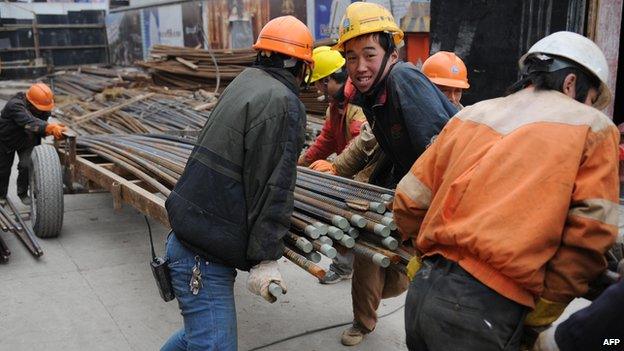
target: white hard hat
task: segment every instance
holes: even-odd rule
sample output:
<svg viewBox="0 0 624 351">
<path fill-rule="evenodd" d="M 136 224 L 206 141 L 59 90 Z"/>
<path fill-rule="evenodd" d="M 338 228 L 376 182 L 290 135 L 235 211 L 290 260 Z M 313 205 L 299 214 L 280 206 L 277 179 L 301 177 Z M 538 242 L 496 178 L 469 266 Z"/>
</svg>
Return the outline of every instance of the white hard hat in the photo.
<svg viewBox="0 0 624 351">
<path fill-rule="evenodd" d="M 593 106 L 598 109 L 602 109 L 606 107 L 611 100 L 611 93 L 607 85 L 609 70 L 607 61 L 601 49 L 591 40 L 577 33 L 566 31 L 561 31 L 548 35 L 537 42 L 519 59 L 519 67 L 523 71 L 526 58 L 534 54 L 542 54 L 559 56 L 574 62 L 581 66 L 594 75 L 600 80 L 600 85 L 597 98 Z"/>
</svg>

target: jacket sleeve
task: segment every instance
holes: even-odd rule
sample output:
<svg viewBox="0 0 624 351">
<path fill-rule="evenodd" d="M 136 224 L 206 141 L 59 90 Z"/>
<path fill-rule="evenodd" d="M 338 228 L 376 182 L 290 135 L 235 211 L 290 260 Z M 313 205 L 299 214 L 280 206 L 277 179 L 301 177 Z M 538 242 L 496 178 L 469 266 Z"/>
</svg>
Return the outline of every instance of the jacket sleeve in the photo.
<svg viewBox="0 0 624 351">
<path fill-rule="evenodd" d="M 374 152 L 379 146 L 368 123 L 366 122 L 361 125 L 360 134 L 352 140 L 341 154 L 336 157 L 333 164 L 337 175 L 350 178 L 363 169 Z"/>
<path fill-rule="evenodd" d="M 315 141 L 313 145 L 312 144 L 305 154 L 306 162 L 311 163 L 320 159 L 325 159 L 335 151 L 336 147 L 336 142 L 332 122 L 330 111 L 330 107 L 329 106 L 326 112 L 326 116 L 324 125 L 320 134 Z"/>
<path fill-rule="evenodd" d="M 361 107 L 351 104 L 347 104 L 347 113 L 346 111 L 348 125 L 347 125 L 349 133 L 350 139 L 351 140 L 359 135 L 363 123 L 366 122 L 366 118 Z"/>
<path fill-rule="evenodd" d="M 416 239 L 425 216 L 437 189 L 439 181 L 445 172 L 447 155 L 446 149 L 441 146 L 445 144 L 446 135 L 449 131 L 450 125 L 447 126 L 427 149 L 415 162 L 408 173 L 403 177 L 396 187 L 392 210 L 394 218 L 403 241 L 411 239 L 415 248 L 416 246 Z"/>
<path fill-rule="evenodd" d="M 447 122 L 458 111 L 439 90 L 421 73 L 415 69 L 403 66 L 399 68 L 401 74 L 394 74 L 391 85 L 392 87 L 389 91 L 391 95 L 390 97 L 399 108 L 412 143 L 415 153 L 418 155 L 422 154 L 435 136 L 439 134 Z"/>
<path fill-rule="evenodd" d="M 8 116 L 10 116 L 16 124 L 23 128 L 27 131 L 35 135 L 45 136 L 45 129 L 48 123 L 43 120 L 34 117 L 24 104 L 18 103 L 14 103 L 7 107 L 10 108 Z"/>
<path fill-rule="evenodd" d="M 557 326 L 555 333 L 556 342 L 560 350 L 585 350 L 600 349 L 600 345 L 604 345 L 604 340 L 616 338 L 620 340 L 619 343 L 624 342 L 624 313 L 624 279 L 606 289 L 590 306 L 576 312 L 563 322 Z"/>
<path fill-rule="evenodd" d="M 263 137 L 257 139 L 271 141 L 257 146 L 249 151 L 245 157 L 253 160 L 244 164 L 254 164 L 253 169 L 245 169 L 246 181 L 255 181 L 254 172 L 269 171 L 267 183 L 261 187 L 261 192 L 251 206 L 253 213 L 258 215 L 253 223 L 248 223 L 248 240 L 247 259 L 251 261 L 276 260 L 282 256 L 284 245 L 282 239 L 289 228 L 294 201 L 293 193 L 296 179 L 296 166 L 297 158 L 303 145 L 305 122 L 305 110 L 294 94 L 292 99 L 287 99 L 284 115 L 269 119 L 260 125 L 254 127 L 254 133 L 261 133 Z"/>
<path fill-rule="evenodd" d="M 588 284 L 597 277 L 606 267 L 605 253 L 612 245 L 616 237 L 618 228 L 618 196 L 619 192 L 618 165 L 618 147 L 619 133 L 613 125 L 598 132 L 589 132 L 585 146 L 585 151 L 574 184 L 571 201 L 559 248 L 546 265 L 543 297 L 552 301 L 566 303 L 577 297 L 584 295 L 588 289 Z"/>
</svg>

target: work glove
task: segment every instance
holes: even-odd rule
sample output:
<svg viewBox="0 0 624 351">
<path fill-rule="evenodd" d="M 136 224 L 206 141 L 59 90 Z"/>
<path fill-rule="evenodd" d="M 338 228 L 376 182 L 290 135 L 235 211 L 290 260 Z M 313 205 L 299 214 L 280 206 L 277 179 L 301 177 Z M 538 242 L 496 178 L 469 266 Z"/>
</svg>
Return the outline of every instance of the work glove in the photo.
<svg viewBox="0 0 624 351">
<path fill-rule="evenodd" d="M 551 327 L 540 333 L 537 340 L 533 346 L 532 351 L 560 351 L 555 339 L 555 333 L 556 327 Z"/>
<path fill-rule="evenodd" d="M 563 312 L 567 306 L 567 304 L 550 301 L 544 298 L 540 298 L 534 310 L 527 315 L 523 325 L 533 327 L 546 327 L 553 323 Z"/>
<path fill-rule="evenodd" d="M 66 131 L 67 129 L 68 128 L 64 125 L 59 123 L 48 123 L 45 129 L 45 132 L 46 136 L 51 135 L 53 135 L 56 140 L 60 140 L 65 138 L 64 137 L 62 133 Z"/>
<path fill-rule="evenodd" d="M 269 286 L 272 282 L 278 284 L 282 289 L 284 294 L 287 291 L 286 286 L 282 279 L 282 277 L 278 267 L 277 261 L 263 261 L 252 267 L 249 274 L 247 282 L 247 287 L 249 291 L 264 298 L 266 300 L 271 303 L 275 302 L 278 299 L 269 292 Z"/>
<path fill-rule="evenodd" d="M 410 281 L 412 281 L 419 270 L 421 269 L 422 265 L 422 260 L 420 256 L 418 255 L 414 255 L 409 261 L 406 267 L 406 273 Z"/>
<path fill-rule="evenodd" d="M 324 160 L 318 160 L 314 162 L 308 167 L 316 171 L 333 174 L 334 175 L 336 175 L 335 167 L 334 166 L 331 162 Z"/>
</svg>

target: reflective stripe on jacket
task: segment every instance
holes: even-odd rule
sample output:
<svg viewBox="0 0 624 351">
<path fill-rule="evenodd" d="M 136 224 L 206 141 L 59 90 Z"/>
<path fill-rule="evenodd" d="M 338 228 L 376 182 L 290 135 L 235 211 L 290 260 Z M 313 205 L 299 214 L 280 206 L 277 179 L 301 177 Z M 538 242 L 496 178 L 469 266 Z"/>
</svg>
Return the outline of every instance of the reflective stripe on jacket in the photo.
<svg viewBox="0 0 624 351">
<path fill-rule="evenodd" d="M 506 97 L 485 101 L 465 108 L 452 119 L 432 145 L 417 161 L 398 185 L 393 208 L 396 222 L 403 235 L 413 239 L 417 248 L 425 255 L 440 254 L 458 263 L 479 280 L 502 295 L 526 306 L 533 307 L 535 299 L 540 296 L 552 301 L 567 302 L 586 293 L 589 282 L 606 268 L 604 254 L 616 238 L 618 219 L 618 184 L 617 162 L 619 133 L 609 118 L 597 110 L 576 101 L 556 91 L 538 91 L 528 88 Z"/>
</svg>

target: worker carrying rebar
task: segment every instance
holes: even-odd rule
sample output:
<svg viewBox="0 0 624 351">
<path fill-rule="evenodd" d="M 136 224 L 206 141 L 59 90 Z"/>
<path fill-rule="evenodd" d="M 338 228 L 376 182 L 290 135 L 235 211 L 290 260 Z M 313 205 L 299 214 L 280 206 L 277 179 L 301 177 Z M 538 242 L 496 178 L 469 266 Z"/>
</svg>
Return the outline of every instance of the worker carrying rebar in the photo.
<svg viewBox="0 0 624 351">
<path fill-rule="evenodd" d="M 375 3 L 355 2 L 348 6 L 339 28 L 339 40 L 334 49 L 344 52 L 348 74 L 356 90 L 353 103 L 361 107 L 383 152 L 384 158 L 378 162 L 370 178 L 370 183 L 390 188 L 394 188 L 416 159 L 426 148 L 457 110 L 431 81 L 413 65 L 399 60 L 397 46 L 402 43 L 403 33 L 395 22 L 391 13 L 383 7 Z M 343 332 L 341 342 L 345 345 L 355 345 L 360 343 L 365 335 L 373 331 L 377 322 L 376 310 L 382 298 L 397 296 L 407 289 L 408 281 L 404 274 L 392 269 L 380 268 L 364 258 L 356 256 L 354 260 L 354 272 L 351 291 L 352 295 L 354 319 L 352 326 Z"/>
<path fill-rule="evenodd" d="M 269 290 L 270 283 L 277 283 L 285 292 L 286 286 L 276 264 L 284 250 L 283 236 L 288 232 L 293 207 L 297 160 L 303 145 L 306 119 L 305 108 L 298 97 L 300 84 L 313 68 L 313 37 L 305 24 L 292 16 L 282 16 L 269 21 L 262 29 L 253 48 L 258 52 L 254 65 L 240 73 L 225 89 L 200 135 L 183 174 L 165 203 L 172 229 L 166 248 L 174 291 L 184 320 L 184 327 L 169 338 L 161 350 L 237 350 L 237 327 L 233 287 L 237 269 L 249 271 L 247 285 L 249 290 L 271 302 L 276 300 Z"/>
<path fill-rule="evenodd" d="M 25 93 L 20 92 L 10 98 L 0 114 L 0 201 L 6 199 L 11 172 L 15 154 L 18 154 L 19 161 L 17 167 L 18 171 L 17 184 L 17 194 L 22 202 L 27 205 L 31 203 L 28 195 L 29 181 L 29 170 L 31 166 L 31 155 L 33 148 L 41 143 L 41 138 L 50 135 L 57 139 L 63 139 L 63 132 L 67 129 L 63 124 L 47 122 L 54 107 L 54 95 L 50 88 L 44 83 L 35 83 Z"/>
<path fill-rule="evenodd" d="M 370 177 L 383 153 L 376 140 L 369 124 L 366 122 L 361 125 L 360 134 L 349 143 L 342 153 L 336 156 L 333 161 L 321 160 L 315 162 L 309 166 L 315 170 L 354 179 L 363 182 L 369 182 Z M 440 51 L 431 56 L 423 63 L 422 71 L 450 101 L 457 108 L 462 110 L 461 98 L 464 90 L 470 87 L 468 80 L 467 69 L 463 61 L 454 52 Z"/>
<path fill-rule="evenodd" d="M 424 259 L 422 263 L 415 257 L 408 265 L 408 275 L 413 276 L 406 299 L 405 317 L 407 346 L 411 350 L 519 350 L 524 326 L 543 329 L 557 319 L 571 300 L 587 293 L 589 283 L 606 269 L 605 252 L 613 245 L 618 229 L 618 150 L 619 132 L 610 119 L 599 110 L 608 104 L 611 94 L 606 84 L 609 70 L 604 54 L 591 40 L 573 32 L 557 32 L 537 41 L 519 61 L 522 78 L 510 88 L 509 96 L 484 101 L 465 108 L 454 117 L 397 186 L 393 209 L 398 228 L 405 238 L 410 238 Z"/>
</svg>

